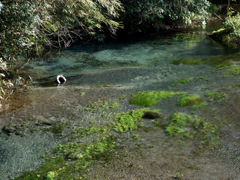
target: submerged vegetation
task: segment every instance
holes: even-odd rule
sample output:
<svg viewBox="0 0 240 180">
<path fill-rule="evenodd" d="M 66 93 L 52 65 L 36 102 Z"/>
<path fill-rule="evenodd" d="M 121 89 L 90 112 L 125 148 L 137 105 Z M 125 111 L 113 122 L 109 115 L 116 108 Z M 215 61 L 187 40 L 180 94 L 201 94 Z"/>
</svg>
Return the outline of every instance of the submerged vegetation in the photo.
<svg viewBox="0 0 240 180">
<path fill-rule="evenodd" d="M 153 106 L 161 101 L 161 100 L 175 96 L 179 97 L 178 98 L 178 103 L 176 103 L 180 106 L 184 106 L 195 105 L 203 102 L 202 98 L 198 95 L 193 94 L 188 94 L 183 92 L 179 92 L 163 91 L 141 91 L 133 94 L 132 93 L 132 97 L 129 102 L 132 104 L 134 104 L 142 106 L 149 107 Z"/>
<path fill-rule="evenodd" d="M 77 128 L 69 141 L 64 144 L 60 144 L 56 147 L 55 151 L 54 156 L 49 158 L 42 166 L 35 170 L 27 173 L 24 175 L 14 179 L 22 179 L 26 180 L 39 179 L 73 179 L 80 178 L 78 179 L 86 178 L 85 175 L 92 164 L 99 161 L 105 164 L 114 157 L 113 153 L 122 146 L 117 142 L 120 137 L 115 132 L 122 133 L 131 131 L 136 130 L 139 125 L 139 122 L 142 118 L 145 112 L 153 112 L 148 109 L 137 109 L 130 112 L 125 113 L 115 114 L 113 118 L 113 122 L 103 125 L 99 127 L 94 127 L 92 123 L 89 127 L 85 128 L 81 127 Z M 89 138 L 92 134 L 95 138 L 91 141 L 89 139 L 87 143 L 83 143 L 84 139 Z M 132 138 L 136 139 L 137 135 Z"/>
<path fill-rule="evenodd" d="M 213 125 L 206 119 L 196 116 L 192 116 L 181 113 L 175 113 L 171 118 L 170 122 L 166 128 L 166 133 L 173 136 L 177 136 L 182 135 L 180 136 L 184 139 L 190 139 L 194 138 L 202 140 L 201 141 L 201 145 L 206 143 L 209 144 L 214 144 L 218 138 L 217 134 L 216 136 L 217 127 Z"/>
<path fill-rule="evenodd" d="M 137 92 L 133 94 L 132 95 L 132 99 L 130 101 L 131 104 L 134 104 L 142 106 L 149 107 L 154 105 L 160 102 L 161 100 L 172 97 L 176 95 L 179 95 L 179 93 L 177 93 L 169 91 L 140 91 L 142 92 Z"/>
<path fill-rule="evenodd" d="M 202 102 L 202 98 L 198 95 L 193 95 L 189 94 L 191 95 L 183 95 L 183 97 L 178 100 L 178 105 L 181 106 L 186 106 L 198 104 Z"/>
</svg>

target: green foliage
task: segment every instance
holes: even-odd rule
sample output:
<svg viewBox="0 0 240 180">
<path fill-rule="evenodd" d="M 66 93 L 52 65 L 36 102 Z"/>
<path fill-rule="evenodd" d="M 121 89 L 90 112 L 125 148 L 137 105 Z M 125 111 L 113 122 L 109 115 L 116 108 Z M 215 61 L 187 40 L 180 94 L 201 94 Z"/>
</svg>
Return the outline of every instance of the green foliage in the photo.
<svg viewBox="0 0 240 180">
<path fill-rule="evenodd" d="M 0 60 L 0 103 L 1 105 L 1 101 L 7 98 L 11 92 L 14 85 L 13 84 L 11 81 L 6 79 L 6 75 L 5 75 L 7 70 L 7 66 L 6 62 L 3 61 L 1 57 Z"/>
<path fill-rule="evenodd" d="M 193 105 L 191 108 L 191 109 L 196 110 L 198 110 L 203 108 L 208 104 L 204 103 L 200 103 Z"/>
<path fill-rule="evenodd" d="M 233 10 L 231 13 L 231 10 L 228 14 L 227 18 L 225 18 L 224 25 L 224 26 L 229 33 L 239 38 L 240 38 L 240 14 L 238 13 L 234 15 L 233 16 L 234 12 Z"/>
<path fill-rule="evenodd" d="M 107 29 L 111 32 L 115 33 L 120 24 L 112 19 L 118 17 L 118 12 L 122 10 L 121 3 L 117 0 L 112 1 L 110 0 L 100 0 L 96 1 L 90 0 L 68 0 L 70 1 L 54 0 L 47 1 L 41 0 L 37 1 L 21 0 L 1 0 L 0 21 L 0 48 L 3 50 L 0 55 L 6 60 L 17 59 L 18 56 L 22 56 L 26 57 L 30 55 L 37 54 L 37 55 L 43 50 L 43 46 L 47 45 L 50 46 L 57 45 L 66 47 L 77 38 L 83 38 L 94 35 L 97 31 Z"/>
<path fill-rule="evenodd" d="M 141 92 L 137 92 L 133 94 L 132 95 L 132 99 L 130 101 L 131 104 L 134 104 L 142 106 L 149 107 L 154 105 L 161 101 L 163 99 L 169 98 L 175 96 L 175 95 L 179 95 L 179 93 L 177 93 L 169 91 L 139 91 Z"/>
<path fill-rule="evenodd" d="M 170 26 L 171 27 L 181 25 L 186 25 L 192 24 L 194 20 L 204 21 L 208 14 L 208 9 L 210 5 L 209 1 L 205 0 L 180 0 L 182 1 L 176 0 L 171 1 L 167 0 L 154 0 L 150 1 L 140 0 L 121 0 L 125 10 L 124 16 L 124 25 L 128 31 L 133 32 L 140 32 L 145 31 L 148 29 L 154 30 L 159 30 Z"/>
</svg>

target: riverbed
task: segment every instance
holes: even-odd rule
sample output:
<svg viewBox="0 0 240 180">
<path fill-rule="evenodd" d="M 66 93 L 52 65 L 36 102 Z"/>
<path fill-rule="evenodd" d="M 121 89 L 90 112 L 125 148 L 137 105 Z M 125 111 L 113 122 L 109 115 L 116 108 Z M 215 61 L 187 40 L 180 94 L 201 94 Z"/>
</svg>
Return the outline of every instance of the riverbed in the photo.
<svg viewBox="0 0 240 180">
<path fill-rule="evenodd" d="M 240 56 L 239 52 L 211 40 L 204 31 L 155 35 L 122 41 L 113 41 L 100 44 L 76 45 L 66 50 L 52 53 L 46 57 L 25 63 L 23 76 L 28 82 L 10 101 L 0 116 L 0 127 L 3 131 L 0 135 L 0 174 L 3 179 L 10 179 L 19 177 L 29 171 L 33 171 L 44 165 L 46 159 L 56 156 L 56 149 L 69 143 L 90 144 L 98 140 L 103 134 L 94 132 L 76 140 L 77 129 L 93 127 L 98 128 L 104 126 L 115 139 L 117 148 L 111 149 L 110 158 L 91 159 L 91 164 L 83 175 L 76 172 L 71 172 L 74 178 L 103 179 L 225 179 L 238 179 L 240 175 L 240 145 L 239 140 L 240 134 L 239 107 L 240 102 L 239 89 L 240 85 L 238 73 L 232 73 L 231 69 L 238 68 Z M 196 95 L 202 99 L 200 103 L 180 106 L 182 95 L 177 95 L 158 102 L 147 108 L 158 110 L 158 114 L 153 117 L 144 115 L 138 128 L 124 132 L 115 131 L 111 123 L 116 123 L 115 114 L 130 112 L 146 107 L 130 103 L 135 92 L 148 92 L 150 91 L 157 92 L 161 91 L 189 95 Z M 167 132 L 167 128 L 171 125 L 172 117 L 179 113 L 191 119 L 202 120 L 196 127 L 188 124 L 182 125 L 184 132 L 190 132 L 188 137 L 180 133 L 172 135 Z M 60 165 L 59 167 L 45 171 L 36 171 L 36 179 L 45 179 L 52 174 L 52 179 L 67 179 L 59 176 L 66 165 Z M 67 79 L 66 83 L 59 85 L 55 84 L 55 79 L 58 74 L 63 74 Z M 74 164 L 75 159 L 69 154 L 65 163 Z M 18 179 L 28 179 L 23 176 Z M 209 132 L 204 131 L 211 127 Z"/>
</svg>

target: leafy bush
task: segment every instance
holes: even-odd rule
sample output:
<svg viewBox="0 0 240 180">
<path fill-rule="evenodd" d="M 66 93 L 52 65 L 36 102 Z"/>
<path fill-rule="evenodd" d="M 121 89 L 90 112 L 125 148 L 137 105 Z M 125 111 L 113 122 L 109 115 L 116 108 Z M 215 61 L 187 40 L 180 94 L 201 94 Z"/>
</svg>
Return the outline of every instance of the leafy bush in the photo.
<svg viewBox="0 0 240 180">
<path fill-rule="evenodd" d="M 122 8 L 120 2 L 117 0 L 112 1 L 110 0 L 99 0 L 95 1 L 91 0 L 67 0 L 69 1 L 55 0 L 46 1 L 42 0 L 35 1 L 23 0 L 2 0 L 0 6 L 0 40 L 1 55 L 3 59 L 8 60 L 16 59 L 17 57 L 22 56 L 26 57 L 30 55 L 38 54 L 43 50 L 43 46 L 53 46 L 55 45 L 68 47 L 76 38 L 85 38 L 86 36 L 90 36 L 101 30 L 107 30 L 113 33 L 115 33 L 120 24 L 112 19 L 118 17 L 118 13 Z"/>
<path fill-rule="evenodd" d="M 193 20 L 197 20 L 204 21 L 208 14 L 208 9 L 210 5 L 209 1 L 205 0 L 175 0 L 171 1 L 167 0 L 153 0 L 149 1 L 143 0 L 121 0 L 122 3 L 125 9 L 125 12 L 123 18 L 124 22 L 124 26 L 126 27 L 128 31 L 132 32 L 136 31 L 140 32 L 146 29 L 153 29 L 157 30 L 162 29 L 167 27 L 174 28 L 180 25 L 192 24 Z"/>
<path fill-rule="evenodd" d="M 228 30 L 229 34 L 233 35 L 239 38 L 240 38 L 240 14 L 238 13 L 235 15 L 232 14 L 235 12 L 229 12 L 227 17 L 224 22 L 224 26 L 225 26 L 227 32 Z"/>
</svg>

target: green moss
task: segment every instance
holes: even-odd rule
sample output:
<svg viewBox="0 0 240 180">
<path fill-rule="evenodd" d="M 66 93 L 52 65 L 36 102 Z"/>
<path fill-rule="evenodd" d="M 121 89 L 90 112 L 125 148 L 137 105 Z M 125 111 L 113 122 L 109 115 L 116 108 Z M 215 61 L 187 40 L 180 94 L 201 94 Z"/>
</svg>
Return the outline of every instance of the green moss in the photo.
<svg viewBox="0 0 240 180">
<path fill-rule="evenodd" d="M 132 112 L 116 114 L 114 117 L 115 122 L 114 123 L 114 130 L 118 132 L 125 132 L 129 131 L 136 130 L 138 126 L 137 121 L 141 120 L 145 112 L 149 111 L 149 110 L 145 108 L 143 109 L 133 110 Z"/>
<path fill-rule="evenodd" d="M 177 85 L 183 85 L 188 83 L 194 78 L 185 78 L 187 79 L 178 80 L 174 81 L 174 84 Z"/>
<path fill-rule="evenodd" d="M 207 92 L 205 95 L 205 97 L 209 98 L 211 101 L 219 101 L 223 100 L 226 96 L 226 93 L 223 92 L 219 90 L 215 90 L 217 91 Z"/>
<path fill-rule="evenodd" d="M 94 113 L 103 113 L 103 114 L 110 109 L 114 109 L 118 107 L 118 103 L 117 102 L 113 103 L 113 102 L 109 100 L 110 101 L 107 101 L 99 99 L 99 100 L 89 103 L 89 104 L 85 110 L 86 111 Z"/>
<path fill-rule="evenodd" d="M 240 67 L 235 67 L 237 68 L 230 68 L 226 70 L 226 71 L 232 75 L 240 75 Z"/>
<path fill-rule="evenodd" d="M 180 99 L 178 101 L 178 105 L 181 106 L 185 106 L 197 104 L 202 102 L 202 98 L 198 95 L 186 95 L 184 96 Z"/>
<path fill-rule="evenodd" d="M 59 134 L 62 133 L 67 124 L 68 123 L 59 123 L 61 124 L 57 124 L 50 128 L 50 131 L 55 134 Z"/>
<path fill-rule="evenodd" d="M 57 173 L 53 171 L 49 171 L 47 174 L 46 179 L 49 180 L 54 180 L 54 179 L 57 175 Z"/>
<path fill-rule="evenodd" d="M 81 92 L 80 95 L 80 96 L 84 96 L 85 94 L 85 92 Z"/>
<path fill-rule="evenodd" d="M 168 135 L 177 136 L 181 135 L 182 139 L 189 139 L 195 138 L 201 140 L 200 142 L 203 143 L 209 144 L 215 143 L 218 138 L 216 134 L 217 128 L 207 121 L 208 120 L 197 116 L 194 116 L 186 115 L 182 113 L 175 113 L 170 120 L 170 121 L 167 127 L 166 125 L 165 131 Z"/>
<path fill-rule="evenodd" d="M 234 56 L 230 57 L 231 56 L 217 55 L 219 56 L 215 56 L 202 59 L 201 62 L 202 64 L 206 64 L 214 66 L 217 66 L 218 68 L 221 67 L 229 66 L 231 64 L 231 60 L 233 57 Z"/>
<path fill-rule="evenodd" d="M 193 58 L 182 58 L 178 60 L 176 60 L 171 62 L 171 64 L 177 65 L 181 64 L 190 65 L 198 65 L 202 62 L 201 61 Z"/>
<path fill-rule="evenodd" d="M 195 104 L 195 105 L 191 107 L 191 109 L 198 110 L 203 108 L 208 104 L 204 103 L 197 103 L 199 104 Z"/>
<path fill-rule="evenodd" d="M 179 94 L 179 93 L 168 91 L 139 91 L 141 92 L 137 92 L 133 94 L 132 93 L 132 98 L 129 102 L 132 104 L 134 104 L 142 106 L 149 107 L 154 105 L 158 103 L 163 99 L 169 98 Z"/>
<path fill-rule="evenodd" d="M 170 135 L 175 135 L 186 132 L 186 129 L 184 129 L 184 124 L 185 126 L 186 122 L 189 118 L 188 116 L 185 116 L 181 113 L 175 113 L 172 117 L 168 126 L 166 127 L 165 132 Z"/>
<path fill-rule="evenodd" d="M 200 59 L 188 58 L 182 58 L 178 60 L 172 61 L 171 64 L 177 65 L 181 64 L 190 65 L 195 65 L 204 64 L 211 65 L 218 68 L 221 68 L 229 66 L 234 62 L 239 62 L 240 60 L 240 54 L 239 52 L 228 55 L 219 55 L 205 58 L 198 60 Z"/>
<path fill-rule="evenodd" d="M 109 108 L 116 109 L 114 108 L 118 107 L 118 104 L 116 103 L 112 103 L 114 104 L 109 105 Z"/>
</svg>

